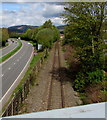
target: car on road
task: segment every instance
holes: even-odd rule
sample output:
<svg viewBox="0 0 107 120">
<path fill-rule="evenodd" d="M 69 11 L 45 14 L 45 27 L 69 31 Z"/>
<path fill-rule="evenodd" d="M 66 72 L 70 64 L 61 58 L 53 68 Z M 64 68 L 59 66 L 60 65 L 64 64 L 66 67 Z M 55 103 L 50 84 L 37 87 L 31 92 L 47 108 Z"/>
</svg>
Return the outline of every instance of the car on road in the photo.
<svg viewBox="0 0 107 120">
<path fill-rule="evenodd" d="M 31 43 L 28 42 L 29 46 Z"/>
</svg>

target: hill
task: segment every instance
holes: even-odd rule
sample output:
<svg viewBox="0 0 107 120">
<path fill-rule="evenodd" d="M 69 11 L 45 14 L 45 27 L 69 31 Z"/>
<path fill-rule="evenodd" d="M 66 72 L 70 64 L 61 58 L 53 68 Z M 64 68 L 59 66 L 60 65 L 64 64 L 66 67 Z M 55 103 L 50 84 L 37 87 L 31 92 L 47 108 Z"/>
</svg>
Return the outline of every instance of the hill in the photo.
<svg viewBox="0 0 107 120">
<path fill-rule="evenodd" d="M 18 26 L 14 26 L 8 27 L 8 30 L 11 32 L 23 33 L 24 32 L 28 29 L 30 29 L 35 28 L 40 26 L 36 26 L 24 25 L 20 25 Z M 64 29 L 65 25 L 61 26 L 57 26 L 57 28 L 58 28 L 60 32 L 64 31 Z"/>
<path fill-rule="evenodd" d="M 22 33 L 26 31 L 27 29 L 31 29 L 39 26 L 34 26 L 24 25 L 20 25 L 18 26 L 13 26 L 8 28 L 9 31 L 12 32 Z"/>
</svg>

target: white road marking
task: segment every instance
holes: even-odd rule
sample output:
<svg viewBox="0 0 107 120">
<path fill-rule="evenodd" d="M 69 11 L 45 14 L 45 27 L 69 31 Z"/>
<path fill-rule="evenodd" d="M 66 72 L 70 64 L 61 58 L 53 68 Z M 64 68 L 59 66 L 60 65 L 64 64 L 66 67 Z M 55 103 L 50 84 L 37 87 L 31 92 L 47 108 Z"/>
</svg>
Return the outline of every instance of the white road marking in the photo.
<svg viewBox="0 0 107 120">
<path fill-rule="evenodd" d="M 9 67 L 8 69 L 10 70 L 12 68 Z"/>
<path fill-rule="evenodd" d="M 0 64 L 2 64 L 2 65 L 8 61 L 21 51 L 24 46 L 22 41 L 22 47 L 13 55 L 3 62 L 1 63 Z"/>
<path fill-rule="evenodd" d="M 0 76 L 3 77 L 5 75 L 3 74 Z"/>
<path fill-rule="evenodd" d="M 10 90 L 11 92 L 13 88 L 14 90 L 14 86 L 16 89 L 17 84 L 16 83 L 19 81 L 17 80 L 20 79 L 21 76 L 22 78 L 23 74 L 21 73 L 26 72 L 26 69 L 29 65 L 31 61 L 31 60 L 33 57 L 34 47 L 32 50 L 32 53 L 29 59 L 23 69 L 19 75 L 10 87 L 6 92 L 3 97 L 2 97 L 0 101 L 0 106 L 2 104 L 3 107 L 5 103 L 6 102 L 2 102 L 7 99 L 8 99 L 11 94 Z M 14 85 L 16 84 L 16 86 Z M 9 92 L 10 92 L 10 93 L 9 94 Z"/>
</svg>

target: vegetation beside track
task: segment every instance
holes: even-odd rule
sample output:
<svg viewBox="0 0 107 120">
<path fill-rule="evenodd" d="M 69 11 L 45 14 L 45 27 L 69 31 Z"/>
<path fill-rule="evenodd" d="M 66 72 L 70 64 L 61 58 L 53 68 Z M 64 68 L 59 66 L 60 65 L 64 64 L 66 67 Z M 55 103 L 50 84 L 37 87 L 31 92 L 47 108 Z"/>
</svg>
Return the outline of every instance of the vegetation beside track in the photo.
<svg viewBox="0 0 107 120">
<path fill-rule="evenodd" d="M 65 8 L 65 13 L 61 16 L 63 16 L 67 25 L 65 28 L 64 35 L 65 33 L 65 38 L 63 41 L 63 45 L 64 45 L 69 48 L 66 49 L 67 62 L 69 65 L 69 71 L 71 72 L 73 83 L 74 89 L 80 93 L 81 94 L 81 98 L 84 100 L 84 104 L 91 103 L 106 101 L 107 101 L 106 94 L 107 96 L 107 88 L 106 90 L 107 84 L 107 77 L 105 73 L 105 69 L 107 66 L 105 65 L 106 61 L 106 58 L 103 51 L 104 50 L 106 46 L 104 43 L 104 35 L 106 40 L 106 36 L 103 31 L 106 28 L 103 28 L 103 22 L 105 18 L 104 9 L 105 11 L 105 3 L 86 3 L 82 2 L 84 3 L 67 3 L 67 5 Z M 93 15 L 91 14 L 94 10 L 95 13 Z M 89 99 L 91 101 L 86 101 Z M 95 10 L 98 8 L 98 11 Z M 100 6 L 99 8 L 97 7 Z"/>
</svg>

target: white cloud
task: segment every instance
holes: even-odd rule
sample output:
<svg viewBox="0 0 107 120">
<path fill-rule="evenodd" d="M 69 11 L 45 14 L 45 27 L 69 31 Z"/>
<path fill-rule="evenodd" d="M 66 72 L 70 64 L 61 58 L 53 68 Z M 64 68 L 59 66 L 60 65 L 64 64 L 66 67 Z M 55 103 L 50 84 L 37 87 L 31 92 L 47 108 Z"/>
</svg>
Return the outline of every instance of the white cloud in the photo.
<svg viewBox="0 0 107 120">
<path fill-rule="evenodd" d="M 3 2 L 49 2 L 49 0 L 0 0 Z M 68 2 L 65 0 L 50 0 L 50 2 Z M 69 3 L 69 0 L 68 1 Z"/>
<path fill-rule="evenodd" d="M 53 23 L 57 26 L 59 25 L 63 25 L 64 23 L 63 24 L 63 19 L 62 19 L 58 17 L 55 17 L 51 19 Z"/>
<path fill-rule="evenodd" d="M 45 8 L 43 12 L 44 17 L 48 17 L 52 16 L 56 17 L 60 15 L 61 13 L 62 11 L 63 13 L 63 7 L 65 6 L 59 5 L 54 5 L 56 4 L 51 5 L 49 4 L 45 4 Z"/>
<path fill-rule="evenodd" d="M 61 17 L 60 19 L 60 14 L 62 13 L 64 9 L 63 10 L 64 6 L 62 5 L 55 4 L 43 3 L 25 3 L 28 5 L 23 4 L 25 5 L 21 6 L 19 11 L 17 10 L 3 10 L 3 12 L 2 17 L 3 21 L 2 25 L 5 27 L 7 27 L 15 25 L 33 25 L 38 26 L 43 24 L 46 20 L 51 19 L 53 23 L 53 24 L 58 25 L 62 25 L 63 23 Z"/>
</svg>

